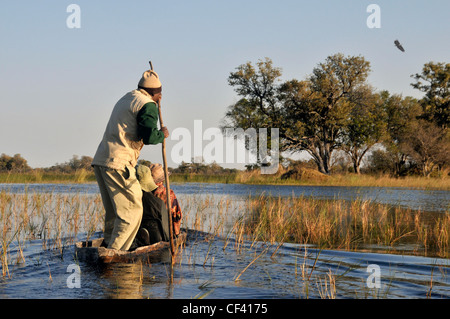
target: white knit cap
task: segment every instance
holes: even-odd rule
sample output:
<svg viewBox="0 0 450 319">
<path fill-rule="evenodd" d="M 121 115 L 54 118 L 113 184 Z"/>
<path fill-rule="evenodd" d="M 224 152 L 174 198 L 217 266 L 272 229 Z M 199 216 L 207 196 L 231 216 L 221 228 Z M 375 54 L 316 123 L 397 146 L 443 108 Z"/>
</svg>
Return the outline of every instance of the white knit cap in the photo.
<svg viewBox="0 0 450 319">
<path fill-rule="evenodd" d="M 152 70 L 148 70 L 143 73 L 143 74 L 138 84 L 138 86 L 145 88 L 160 88 L 162 85 L 159 79 L 159 77 L 157 73 Z"/>
</svg>

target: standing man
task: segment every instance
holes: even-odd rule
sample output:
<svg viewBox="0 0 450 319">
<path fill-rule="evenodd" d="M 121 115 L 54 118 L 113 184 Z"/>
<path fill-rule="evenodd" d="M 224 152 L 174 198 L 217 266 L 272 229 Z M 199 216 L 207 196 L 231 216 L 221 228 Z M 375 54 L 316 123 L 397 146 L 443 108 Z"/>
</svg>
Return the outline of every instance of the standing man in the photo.
<svg viewBox="0 0 450 319">
<path fill-rule="evenodd" d="M 158 130 L 158 106 L 162 97 L 162 86 L 157 73 L 152 70 L 144 72 L 138 84 L 138 88 L 126 94 L 118 101 L 114 107 L 102 139 L 92 162 L 105 210 L 104 241 L 106 247 L 119 250 L 129 250 L 132 244 L 140 225 L 143 213 L 142 198 L 142 189 L 136 177 L 135 167 L 142 148 L 145 145 L 162 143 L 170 134 L 165 126 Z"/>
</svg>

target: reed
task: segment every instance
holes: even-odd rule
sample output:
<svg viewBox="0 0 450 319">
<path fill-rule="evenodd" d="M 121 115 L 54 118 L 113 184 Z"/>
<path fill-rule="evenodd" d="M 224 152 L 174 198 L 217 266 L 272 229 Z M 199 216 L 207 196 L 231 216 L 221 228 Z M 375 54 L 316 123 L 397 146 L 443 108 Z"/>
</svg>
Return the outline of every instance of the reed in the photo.
<svg viewBox="0 0 450 319">
<path fill-rule="evenodd" d="M 402 251 L 406 245 L 413 246 L 408 252 L 429 256 L 448 257 L 449 231 L 450 219 L 448 214 L 432 214 L 379 204 L 365 200 L 356 200 L 349 202 L 342 200 L 321 200 L 302 197 L 298 198 L 290 198 L 262 196 L 243 199 L 241 203 L 231 202 L 225 197 L 217 199 L 212 196 L 189 195 L 181 201 L 185 213 L 184 226 L 196 230 L 209 232 L 209 234 L 190 241 L 185 252 L 189 264 L 193 267 L 197 264 L 214 268 L 213 256 L 219 240 L 222 244 L 224 253 L 234 252 L 240 260 L 247 260 L 246 264 L 237 269 L 233 281 L 237 284 L 244 279 L 250 268 L 258 268 L 257 264 L 267 262 L 268 258 L 276 259 L 277 250 L 286 242 L 295 242 L 319 248 L 314 255 L 308 254 L 306 247 L 303 260 L 295 260 L 293 284 L 297 287 L 299 298 L 337 298 L 339 291 L 338 280 L 345 274 L 338 274 L 331 270 L 316 267 L 322 249 L 365 250 L 381 248 L 394 252 Z M 382 298 L 388 294 L 389 287 L 384 290 L 367 290 L 363 298 Z M 199 251 L 198 239 L 206 242 L 206 248 Z M 235 216 L 230 224 L 229 215 Z"/>
<path fill-rule="evenodd" d="M 2 276 L 11 277 L 11 266 L 14 260 L 17 264 L 26 262 L 24 250 L 29 240 L 42 239 L 42 249 L 56 251 L 62 257 L 66 248 L 73 243 L 79 232 L 84 232 L 90 237 L 94 231 L 102 230 L 103 206 L 99 195 L 68 194 L 42 193 L 31 193 L 26 192 L 22 194 L 10 193 L 3 190 L 0 194 L 0 255 Z"/>
<path fill-rule="evenodd" d="M 95 176 L 93 172 L 90 172 L 84 169 L 78 170 L 72 173 L 46 172 L 41 169 L 34 169 L 33 171 L 20 173 L 0 172 L 0 183 L 78 183 L 95 182 Z"/>
<path fill-rule="evenodd" d="M 12 199 L 10 195 L 3 191 L 0 194 L 0 217 L 1 227 L 0 249 L 1 247 L 0 255 L 2 270 L 2 277 L 10 276 L 9 266 L 9 262 L 10 258 L 9 248 L 15 237 L 18 231 L 14 231 L 10 225 L 9 221 L 12 217 L 12 210 L 11 208 L 13 204 Z"/>
<path fill-rule="evenodd" d="M 326 275 L 318 278 L 316 283 L 319 296 L 323 299 L 336 299 L 336 276 L 332 273 L 331 268 Z"/>
<path fill-rule="evenodd" d="M 85 183 L 90 173 L 86 170 L 82 168 L 83 169 L 76 170 L 74 178 L 75 179 L 75 183 Z"/>
<path fill-rule="evenodd" d="M 235 277 L 234 281 L 239 281 L 241 276 L 252 264 L 262 256 L 267 253 L 268 249 L 267 246 L 265 249 L 260 252 L 257 256 L 253 258 L 247 266 Z"/>
<path fill-rule="evenodd" d="M 400 244 L 413 246 L 415 252 L 429 256 L 448 257 L 450 244 L 449 232 L 450 228 L 450 216 L 448 212 L 444 214 L 433 214 L 375 203 L 365 200 L 357 200 L 350 202 L 339 200 L 320 200 L 301 197 L 297 198 L 287 198 L 262 196 L 247 201 L 247 211 L 246 218 L 241 221 L 242 226 L 236 228 L 245 235 L 272 243 L 285 241 L 315 245 L 321 248 L 354 250 L 363 249 L 369 245 L 379 245 L 395 251 Z"/>
<path fill-rule="evenodd" d="M 180 257 L 187 256 L 190 266 L 200 265 L 213 269 L 217 249 L 235 253 L 239 260 L 247 260 L 232 278 L 237 282 L 242 281 L 249 269 L 276 256 L 277 250 L 286 242 L 316 245 L 319 249 L 312 263 L 306 251 L 303 260 L 295 264 L 295 277 L 292 282 L 298 284 L 299 296 L 308 298 L 312 295 L 322 298 L 336 298 L 339 276 L 330 271 L 326 272 L 316 266 L 322 248 L 355 250 L 367 249 L 366 245 L 388 246 L 392 250 L 400 249 L 400 245 L 413 245 L 414 253 L 448 258 L 449 249 L 450 217 L 449 213 L 432 215 L 424 212 L 407 210 L 362 200 L 348 202 L 340 200 L 321 200 L 299 197 L 286 198 L 265 196 L 249 197 L 238 202 L 226 196 L 216 198 L 211 195 L 191 195 L 180 198 L 184 215 L 182 227 L 208 232 L 200 240 L 208 242 L 203 251 L 193 240 L 186 246 L 181 247 Z M 61 255 L 80 233 L 89 237 L 95 232 L 102 230 L 104 213 L 100 195 L 44 193 L 31 193 L 17 194 L 0 191 L 0 253 L 2 276 L 11 277 L 14 271 L 12 266 L 14 262 L 26 262 L 23 253 L 29 239 L 42 239 L 42 249 L 55 251 Z M 147 273 L 142 265 L 138 265 L 136 282 L 143 283 Z M 431 277 L 429 291 L 433 290 L 433 278 Z M 48 266 L 50 281 L 52 274 Z M 13 242 L 15 250 L 11 249 Z"/>
</svg>

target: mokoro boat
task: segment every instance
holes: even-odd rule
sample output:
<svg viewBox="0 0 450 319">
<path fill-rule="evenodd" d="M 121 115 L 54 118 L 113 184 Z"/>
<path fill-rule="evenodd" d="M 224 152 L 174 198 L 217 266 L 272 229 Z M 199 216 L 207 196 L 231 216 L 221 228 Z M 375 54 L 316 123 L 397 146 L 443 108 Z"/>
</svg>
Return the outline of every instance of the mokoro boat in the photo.
<svg viewBox="0 0 450 319">
<path fill-rule="evenodd" d="M 75 245 L 75 252 L 78 260 L 91 263 L 101 263 L 105 264 L 112 263 L 131 263 L 141 260 L 139 261 L 154 263 L 165 261 L 170 261 L 170 242 L 160 242 L 147 246 L 140 247 L 132 251 L 124 251 L 102 247 L 103 238 L 93 239 L 93 240 L 78 242 Z M 185 240 L 186 233 L 182 232 L 174 241 L 176 250 Z"/>
</svg>

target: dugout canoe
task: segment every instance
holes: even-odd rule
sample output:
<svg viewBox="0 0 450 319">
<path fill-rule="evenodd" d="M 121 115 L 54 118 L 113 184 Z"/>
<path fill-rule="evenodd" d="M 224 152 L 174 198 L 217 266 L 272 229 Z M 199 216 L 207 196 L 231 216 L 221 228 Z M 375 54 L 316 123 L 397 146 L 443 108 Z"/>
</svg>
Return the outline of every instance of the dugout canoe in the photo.
<svg viewBox="0 0 450 319">
<path fill-rule="evenodd" d="M 139 261 L 154 263 L 165 261 L 170 261 L 170 242 L 160 242 L 147 246 L 140 247 L 132 251 L 124 251 L 102 247 L 103 238 L 93 239 L 93 240 L 78 242 L 75 245 L 76 258 L 81 261 L 91 263 L 109 264 L 110 263 L 131 263 Z M 186 240 L 186 233 L 182 232 L 174 241 L 176 249 Z"/>
</svg>

